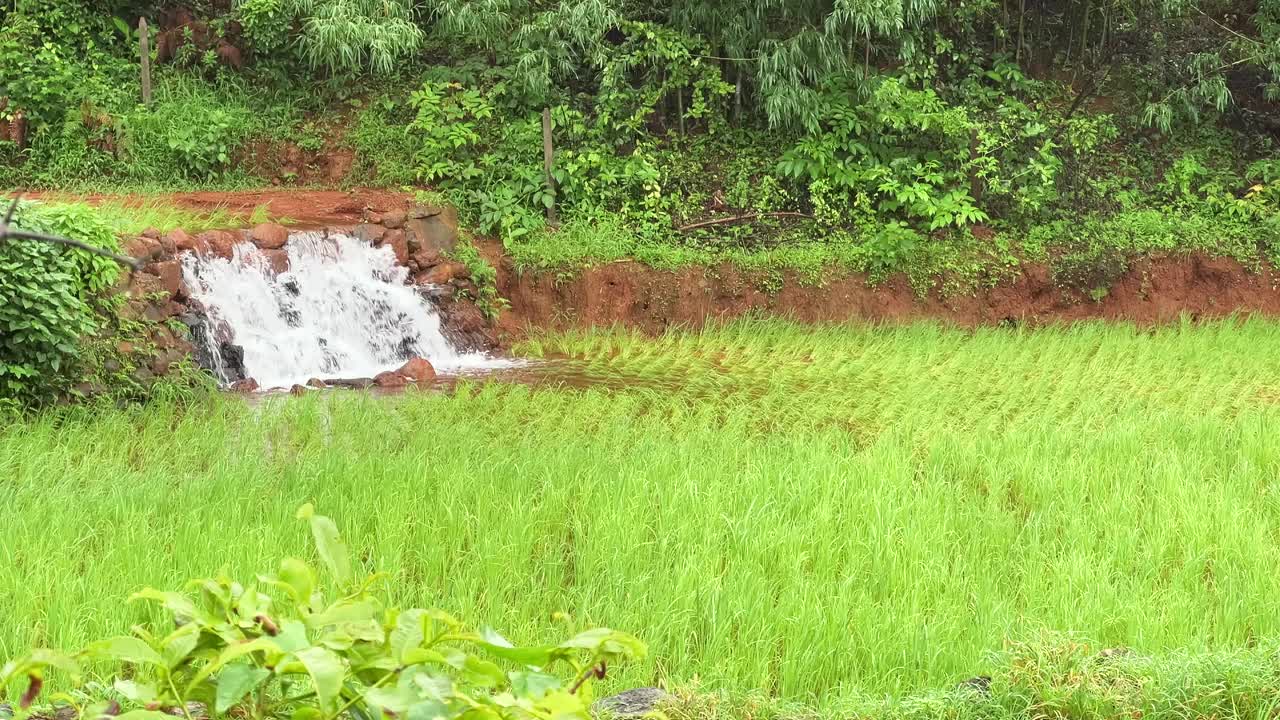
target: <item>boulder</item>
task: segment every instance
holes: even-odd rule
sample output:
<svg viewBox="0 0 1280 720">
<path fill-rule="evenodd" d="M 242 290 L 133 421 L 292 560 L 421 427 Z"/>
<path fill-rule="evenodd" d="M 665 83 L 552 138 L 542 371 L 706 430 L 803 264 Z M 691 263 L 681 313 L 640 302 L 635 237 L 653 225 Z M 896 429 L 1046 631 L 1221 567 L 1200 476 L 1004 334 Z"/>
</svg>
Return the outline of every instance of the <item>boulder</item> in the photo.
<svg viewBox="0 0 1280 720">
<path fill-rule="evenodd" d="M 158 239 L 161 246 L 162 252 L 162 259 L 169 259 L 175 256 L 178 251 L 172 235 L 164 235 Z"/>
<path fill-rule="evenodd" d="M 158 277 L 164 290 L 174 297 L 181 297 L 184 293 L 182 270 L 180 260 L 168 260 L 161 262 L 157 262 L 147 266 L 146 271 Z"/>
<path fill-rule="evenodd" d="M 646 687 L 626 691 L 609 697 L 603 698 L 592 705 L 593 714 L 622 719 L 642 717 L 656 710 L 665 702 L 672 698 L 668 693 L 658 688 Z"/>
<path fill-rule="evenodd" d="M 243 241 L 231 232 L 216 230 L 211 230 L 200 234 L 196 238 L 197 242 L 203 240 L 208 248 L 207 252 L 220 258 L 231 259 L 236 245 Z"/>
<path fill-rule="evenodd" d="M 431 249 L 446 253 L 453 250 L 457 245 L 458 226 L 456 209 L 451 208 L 435 208 L 433 213 L 413 217 L 405 222 L 405 233 L 410 251 L 415 253 L 422 249 Z"/>
<path fill-rule="evenodd" d="M 439 251 L 431 249 L 420 249 L 419 251 L 411 255 L 407 264 L 410 270 L 415 273 L 428 270 L 440 262 L 441 256 Z"/>
<path fill-rule="evenodd" d="M 457 278 L 470 276 L 466 266 L 460 263 L 452 261 L 447 261 L 436 265 L 426 272 L 415 278 L 415 282 L 422 284 L 437 284 L 444 285 Z"/>
<path fill-rule="evenodd" d="M 158 376 L 166 375 L 171 371 L 173 367 L 178 365 L 189 355 L 184 351 L 178 348 L 171 348 L 160 353 L 153 358 L 151 365 L 151 369 L 154 374 Z"/>
<path fill-rule="evenodd" d="M 123 253 L 144 263 L 152 262 L 160 257 L 164 253 L 160 242 L 156 239 L 140 236 L 126 241 L 122 246 Z"/>
<path fill-rule="evenodd" d="M 488 323 L 482 311 L 475 304 L 468 302 L 455 303 L 449 308 L 445 318 L 446 327 L 450 330 L 463 333 L 472 333 L 485 331 Z"/>
<path fill-rule="evenodd" d="M 175 229 L 165 236 L 173 243 L 176 252 L 193 252 L 200 255 L 207 254 L 210 248 L 208 242 L 198 237 L 193 237 L 181 229 Z"/>
<path fill-rule="evenodd" d="M 234 392 L 245 393 L 252 393 L 259 390 L 259 383 L 251 377 L 231 383 L 229 389 Z"/>
<path fill-rule="evenodd" d="M 367 223 L 358 224 L 351 233 L 357 238 L 365 242 L 372 244 L 379 244 L 382 240 L 387 231 L 382 225 Z"/>
<path fill-rule="evenodd" d="M 386 371 L 375 376 L 373 380 L 373 384 L 378 387 L 387 388 L 400 388 L 408 385 L 408 379 L 404 376 L 395 371 Z"/>
<path fill-rule="evenodd" d="M 290 395 L 298 396 L 305 395 L 307 391 L 307 387 L 299 384 L 295 384 L 290 387 L 289 392 Z"/>
<path fill-rule="evenodd" d="M 319 389 L 323 389 L 327 387 L 324 381 L 323 381 L 318 378 L 312 378 L 307 381 L 306 386 L 309 387 Z"/>
<path fill-rule="evenodd" d="M 161 231 L 153 227 L 144 230 L 141 234 L 142 237 L 155 240 L 159 240 L 162 235 Z"/>
<path fill-rule="evenodd" d="M 424 384 L 432 382 L 436 376 L 436 371 L 429 361 L 420 357 L 413 357 L 395 372 L 419 384 Z"/>
<path fill-rule="evenodd" d="M 389 246 L 392 250 L 395 256 L 397 263 L 401 265 L 407 265 L 409 254 L 405 232 L 400 230 L 392 230 L 386 232 L 381 241 L 380 245 Z"/>
<path fill-rule="evenodd" d="M 390 229 L 397 229 L 403 227 L 406 219 L 406 213 L 402 211 L 393 211 L 382 214 L 381 224 Z"/>
<path fill-rule="evenodd" d="M 163 300 L 167 301 L 171 295 L 167 290 L 160 276 L 152 272 L 140 271 L 132 274 L 128 290 L 129 297 L 133 300 L 150 301 L 164 295 Z"/>
<path fill-rule="evenodd" d="M 290 265 L 288 252 L 283 249 L 269 249 L 260 251 L 272 272 L 278 275 L 289 271 Z"/>
<path fill-rule="evenodd" d="M 289 238 L 289 231 L 281 225 L 273 223 L 263 223 L 252 228 L 250 232 L 251 241 L 258 247 L 265 250 L 276 250 L 282 248 L 287 242 Z"/>
</svg>

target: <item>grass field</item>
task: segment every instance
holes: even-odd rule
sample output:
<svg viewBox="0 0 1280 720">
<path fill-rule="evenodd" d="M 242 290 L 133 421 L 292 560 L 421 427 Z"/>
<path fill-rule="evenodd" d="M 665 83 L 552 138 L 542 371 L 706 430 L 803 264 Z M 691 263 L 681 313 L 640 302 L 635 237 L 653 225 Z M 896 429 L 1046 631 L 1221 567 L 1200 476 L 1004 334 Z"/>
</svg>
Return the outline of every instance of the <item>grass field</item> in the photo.
<svg viewBox="0 0 1280 720">
<path fill-rule="evenodd" d="M 777 322 L 752 322 L 653 340 L 619 333 L 548 336 L 524 344 L 527 355 L 568 355 L 574 373 L 601 383 L 585 389 L 497 384 L 385 398 L 338 392 L 251 404 L 234 397 L 216 397 L 183 411 L 159 404 L 133 410 L 67 410 L 0 428 L 0 624 L 0 657 L 35 644 L 65 647 L 126 629 L 143 617 L 120 600 L 144 584 L 172 588 L 225 566 L 246 578 L 309 546 L 292 511 L 307 500 L 335 518 L 367 568 L 392 571 L 392 593 L 407 602 L 436 604 L 525 642 L 560 637 L 552 613 L 633 632 L 651 644 L 651 660 L 616 676 L 616 688 L 659 681 L 836 706 L 844 699 L 942 688 L 983 672 L 1027 670 L 996 652 L 1049 631 L 1075 631 L 1103 646 L 1183 658 L 1171 687 L 1194 675 L 1187 667 L 1250 668 L 1258 687 L 1277 687 L 1274 640 L 1280 637 L 1280 324 L 1253 320 L 1146 330 L 1100 324 L 1034 331 L 995 330 L 804 328 Z"/>
</svg>

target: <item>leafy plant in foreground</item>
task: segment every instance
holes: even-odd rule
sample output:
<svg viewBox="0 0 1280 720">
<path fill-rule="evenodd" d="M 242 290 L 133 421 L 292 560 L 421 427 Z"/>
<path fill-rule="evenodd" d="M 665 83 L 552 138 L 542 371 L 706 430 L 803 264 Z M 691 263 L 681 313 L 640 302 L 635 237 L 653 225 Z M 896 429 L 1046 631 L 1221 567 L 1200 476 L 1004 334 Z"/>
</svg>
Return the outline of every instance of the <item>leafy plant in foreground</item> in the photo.
<svg viewBox="0 0 1280 720">
<path fill-rule="evenodd" d="M 202 703 L 212 716 L 330 720 L 345 715 L 361 720 L 387 717 L 545 720 L 587 718 L 591 678 L 603 678 L 610 663 L 643 657 L 646 647 L 635 637 L 608 629 L 587 630 L 557 645 L 517 648 L 492 630 L 472 631 L 443 610 L 387 608 L 373 592 L 382 575 L 358 578 L 335 524 L 307 504 L 297 514 L 308 523 L 329 582 L 322 584 L 313 568 L 300 559 L 285 558 L 276 574 L 243 584 L 225 576 L 191 581 L 188 593 L 143 589 L 130 599 L 159 605 L 172 617 L 173 625 L 135 626 L 133 635 L 103 639 L 70 656 L 41 649 L 0 668 L 0 688 L 27 679 L 27 689 L 20 699 L 18 720 L 27 716 L 49 670 L 59 670 L 78 677 L 82 662 L 106 661 L 127 666 L 113 687 L 133 708 L 118 717 L 130 720 L 171 720 L 173 711 L 191 716 L 191 702 Z M 119 714 L 118 702 L 105 701 L 77 709 L 83 718 Z M 549 672 L 559 666 L 571 671 L 561 676 Z"/>
<path fill-rule="evenodd" d="M 74 370 L 83 338 L 98 329 L 98 318 L 93 303 L 115 280 L 119 271 L 113 261 L 66 247 L 44 243 L 10 240 L 0 242 L 0 399 L 11 398 L 25 405 L 48 401 L 74 382 Z M 111 251 L 119 247 L 111 229 L 87 207 L 71 205 L 55 208 L 22 203 L 14 219 L 16 227 L 68 237 Z"/>
</svg>

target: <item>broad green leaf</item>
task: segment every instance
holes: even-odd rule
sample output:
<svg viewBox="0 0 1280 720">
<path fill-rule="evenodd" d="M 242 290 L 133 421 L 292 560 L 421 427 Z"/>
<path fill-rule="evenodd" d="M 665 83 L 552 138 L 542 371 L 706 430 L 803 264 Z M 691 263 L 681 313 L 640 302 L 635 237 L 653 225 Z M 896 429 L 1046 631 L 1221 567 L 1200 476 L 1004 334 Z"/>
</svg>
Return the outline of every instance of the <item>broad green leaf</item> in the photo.
<svg viewBox="0 0 1280 720">
<path fill-rule="evenodd" d="M 550 661 L 556 648 L 549 646 L 518 648 L 513 647 L 509 641 L 490 628 L 484 628 L 481 632 L 481 640 L 476 643 L 491 655 L 524 665 L 535 666 L 541 666 Z"/>
<path fill-rule="evenodd" d="M 396 625 L 392 631 L 389 640 L 391 653 L 399 662 L 404 662 L 407 651 L 421 647 L 425 639 L 425 624 L 427 620 L 425 611 L 418 609 L 411 609 L 401 613 L 397 618 Z"/>
<path fill-rule="evenodd" d="M 315 576 L 311 567 L 301 560 L 294 558 L 286 558 L 281 564 L 279 575 L 279 580 L 291 588 L 296 601 L 300 604 L 308 604 L 315 589 Z"/>
<path fill-rule="evenodd" d="M 141 664 L 149 664 L 159 666 L 164 666 L 164 662 L 160 654 L 140 639 L 126 636 L 121 636 L 94 643 L 87 648 L 86 653 L 91 657 Z"/>
<path fill-rule="evenodd" d="M 349 583 L 351 576 L 351 568 L 347 548 L 333 522 L 327 517 L 315 514 L 314 509 L 309 503 L 298 510 L 298 517 L 309 521 L 318 553 L 337 583 L 344 587 Z"/>
<path fill-rule="evenodd" d="M 146 600 L 158 602 L 180 620 L 195 619 L 198 614 L 193 602 L 188 596 L 180 593 L 168 591 L 161 591 L 150 588 L 146 588 L 130 596 L 129 601 Z"/>
<path fill-rule="evenodd" d="M 167 667 L 173 669 L 186 659 L 200 640 L 201 628 L 195 624 L 187 624 L 172 633 L 162 641 L 162 657 Z"/>
<path fill-rule="evenodd" d="M 517 696 L 528 697 L 534 700 L 540 700 L 547 692 L 561 688 L 561 682 L 558 677 L 546 673 L 536 672 L 512 671 L 510 675 L 511 686 L 512 690 Z"/>
<path fill-rule="evenodd" d="M 340 656 L 326 648 L 310 647 L 295 654 L 312 678 L 321 706 L 328 711 L 334 710 L 345 678 L 345 667 Z"/>
<path fill-rule="evenodd" d="M 192 679 L 188 685 L 187 694 L 191 694 L 203 681 L 231 662 L 252 653 L 262 651 L 272 655 L 280 654 L 281 650 L 274 638 L 266 637 L 260 637 L 253 640 L 228 646 L 221 652 L 215 660 L 205 665 Z"/>
<path fill-rule="evenodd" d="M 292 619 L 284 621 L 281 625 L 279 634 L 274 639 L 276 645 L 282 653 L 293 653 L 310 646 L 306 631 L 306 627 L 301 620 Z"/>
<path fill-rule="evenodd" d="M 262 681 L 271 675 L 272 671 L 243 663 L 236 663 L 225 666 L 218 675 L 215 698 L 215 712 L 220 715 L 238 703 L 248 694 L 258 687 Z"/>
<path fill-rule="evenodd" d="M 155 700 L 157 696 L 157 692 L 154 686 L 145 683 L 141 683 L 131 680 L 116 680 L 113 685 L 114 689 L 126 698 L 135 703 L 144 705 Z"/>
</svg>

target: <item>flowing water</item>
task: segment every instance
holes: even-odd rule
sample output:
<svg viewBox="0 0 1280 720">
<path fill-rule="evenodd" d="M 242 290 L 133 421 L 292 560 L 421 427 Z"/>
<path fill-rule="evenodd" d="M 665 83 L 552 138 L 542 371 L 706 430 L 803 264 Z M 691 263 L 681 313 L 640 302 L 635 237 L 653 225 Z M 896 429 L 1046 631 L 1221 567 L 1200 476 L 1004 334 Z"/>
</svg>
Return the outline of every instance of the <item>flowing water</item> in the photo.
<svg viewBox="0 0 1280 720">
<path fill-rule="evenodd" d="M 309 379 L 372 377 L 380 372 L 396 369 L 413 355 L 427 358 L 441 373 L 456 373 L 510 366 L 510 362 L 480 354 L 458 352 L 443 334 L 440 318 L 434 306 L 406 281 L 408 270 L 398 265 L 390 248 L 378 248 L 349 235 L 313 232 L 292 234 L 286 246 L 290 270 L 276 275 L 264 253 L 249 243 L 238 244 L 231 259 L 183 256 L 183 279 L 191 297 L 203 305 L 214 332 L 207 333 L 207 342 L 214 345 L 226 341 L 243 348 L 245 374 L 265 389 L 304 383 Z M 209 357 L 221 357 L 217 347 L 210 347 Z M 224 368 L 214 367 L 224 380 L 229 379 Z"/>
</svg>

